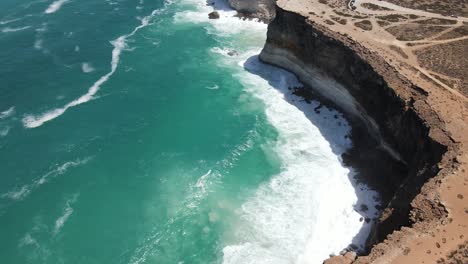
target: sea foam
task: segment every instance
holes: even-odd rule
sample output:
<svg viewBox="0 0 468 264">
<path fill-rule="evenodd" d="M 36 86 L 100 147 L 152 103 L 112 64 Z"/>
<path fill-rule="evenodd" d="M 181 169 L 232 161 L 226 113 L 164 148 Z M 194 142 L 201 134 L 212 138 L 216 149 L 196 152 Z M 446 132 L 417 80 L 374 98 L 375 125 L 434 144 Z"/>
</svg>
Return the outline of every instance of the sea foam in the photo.
<svg viewBox="0 0 468 264">
<path fill-rule="evenodd" d="M 49 14 L 57 12 L 62 6 L 63 5 L 67 2 L 69 2 L 69 0 L 57 0 L 50 4 L 46 10 L 45 9 L 44 13 Z"/>
<path fill-rule="evenodd" d="M 66 205 L 61 216 L 56 219 L 53 232 L 55 236 L 56 235 L 57 235 L 65 224 L 74 211 L 72 207 L 72 205 L 76 202 L 78 198 L 78 194 L 74 194 L 72 198 L 66 201 Z"/>
<path fill-rule="evenodd" d="M 85 73 L 89 73 L 94 71 L 95 70 L 90 63 L 82 63 L 82 71 Z"/>
<path fill-rule="evenodd" d="M 9 117 L 13 115 L 15 111 L 15 107 L 13 106 L 8 109 L 2 112 L 0 112 L 0 119 L 4 119 Z"/>
<path fill-rule="evenodd" d="M 22 31 L 30 28 L 32 26 L 23 26 L 25 27 L 20 27 L 14 28 L 10 27 L 6 27 L 1 30 L 2 33 L 6 33 L 13 32 Z"/>
<path fill-rule="evenodd" d="M 131 37 L 141 29 L 149 25 L 152 18 L 161 12 L 161 8 L 160 10 L 155 10 L 149 15 L 141 19 L 141 23 L 136 27 L 129 34 L 123 35 L 110 42 L 113 47 L 111 59 L 111 70 L 106 74 L 102 76 L 90 87 L 88 89 L 87 93 L 63 106 L 63 107 L 54 109 L 38 115 L 27 115 L 22 119 L 24 127 L 29 128 L 35 128 L 64 114 L 68 109 L 90 101 L 92 100 L 103 84 L 114 74 L 118 67 L 121 53 L 127 48 L 126 40 Z M 42 41 L 37 46 L 42 48 Z"/>
<path fill-rule="evenodd" d="M 26 198 L 29 194 L 38 188 L 42 185 L 59 176 L 60 175 L 64 174 L 71 168 L 77 167 L 81 165 L 85 164 L 92 158 L 87 158 L 83 159 L 79 159 L 74 161 L 69 161 L 57 166 L 53 169 L 45 174 L 39 177 L 34 179 L 31 183 L 23 185 L 23 186 L 15 188 L 15 189 L 3 194 L 1 197 L 4 198 L 8 198 L 12 200 L 22 200 Z"/>
<path fill-rule="evenodd" d="M 10 130 L 10 127 L 9 126 L 5 126 L 7 127 L 0 128 L 0 137 L 4 137 L 7 136 Z"/>
</svg>

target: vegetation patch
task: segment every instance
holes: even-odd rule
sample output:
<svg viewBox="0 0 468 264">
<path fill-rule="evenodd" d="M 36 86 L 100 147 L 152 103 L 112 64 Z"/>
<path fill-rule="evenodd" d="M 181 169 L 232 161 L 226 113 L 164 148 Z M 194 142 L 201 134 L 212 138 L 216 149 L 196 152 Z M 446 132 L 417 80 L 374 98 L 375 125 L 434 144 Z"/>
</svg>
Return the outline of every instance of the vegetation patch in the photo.
<svg viewBox="0 0 468 264">
<path fill-rule="evenodd" d="M 347 24 L 347 20 L 343 18 L 331 15 L 330 18 L 340 24 L 345 25 Z"/>
<path fill-rule="evenodd" d="M 372 23 L 368 20 L 362 20 L 364 21 L 355 22 L 354 24 L 355 26 L 367 31 L 368 31 L 372 30 L 373 26 L 372 28 Z"/>
<path fill-rule="evenodd" d="M 391 23 L 386 21 L 377 20 L 378 25 L 382 27 L 385 27 L 391 25 Z"/>
<path fill-rule="evenodd" d="M 371 10 L 384 11 L 393 11 L 392 9 L 380 6 L 370 3 L 364 3 L 360 5 L 363 7 Z"/>
<path fill-rule="evenodd" d="M 448 16 L 468 16 L 468 3 L 464 0 L 385 0 L 392 3 L 398 5 L 408 8 L 421 10 L 429 12 L 436 13 Z"/>
<path fill-rule="evenodd" d="M 347 17 L 352 17 L 352 15 L 347 13 L 342 12 L 337 10 L 333 10 L 333 12 L 340 16 Z"/>
<path fill-rule="evenodd" d="M 414 23 L 423 24 L 442 25 L 453 25 L 457 23 L 456 20 L 443 19 L 437 18 L 431 18 L 429 19 L 417 21 L 414 21 Z"/>
<path fill-rule="evenodd" d="M 403 41 L 411 41 L 422 40 L 434 36 L 447 28 L 443 26 L 434 26 L 414 24 L 410 23 L 411 24 L 405 24 L 391 27 L 385 29 L 390 33 L 395 36 L 398 40 Z"/>
<path fill-rule="evenodd" d="M 378 19 L 391 22 L 397 22 L 404 21 L 408 19 L 407 17 L 402 15 L 393 14 L 391 15 L 381 16 L 377 16 Z"/>
<path fill-rule="evenodd" d="M 390 49 L 394 51 L 398 54 L 405 59 L 408 59 L 408 55 L 399 47 L 394 45 L 392 45 L 391 44 Z"/>
<path fill-rule="evenodd" d="M 466 96 L 468 95 L 468 79 L 465 77 L 468 76 L 468 61 L 466 58 L 465 54 L 468 54 L 468 40 L 466 39 L 428 47 L 420 50 L 416 50 L 415 53 L 417 55 L 419 64 L 436 73 L 444 75 L 454 79 L 458 79 L 462 85 L 457 89 Z"/>
<path fill-rule="evenodd" d="M 457 27 L 450 31 L 438 37 L 437 40 L 443 40 L 457 38 L 461 37 L 468 36 L 468 27 L 467 25 L 463 25 L 458 27 Z"/>
</svg>

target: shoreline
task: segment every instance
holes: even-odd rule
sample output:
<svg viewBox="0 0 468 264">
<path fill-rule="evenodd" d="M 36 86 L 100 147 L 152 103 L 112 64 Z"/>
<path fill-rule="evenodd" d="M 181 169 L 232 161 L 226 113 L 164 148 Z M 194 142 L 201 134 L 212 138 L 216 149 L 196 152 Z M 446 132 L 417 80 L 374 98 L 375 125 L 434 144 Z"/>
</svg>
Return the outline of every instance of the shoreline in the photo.
<svg viewBox="0 0 468 264">
<path fill-rule="evenodd" d="M 350 204 L 346 204 L 346 208 L 350 211 L 350 216 L 342 218 L 347 218 L 353 216 L 349 225 L 345 225 L 350 230 L 346 231 L 348 236 L 352 234 L 348 241 L 346 235 L 341 239 L 339 234 L 332 235 L 328 234 L 330 241 L 335 241 L 335 244 L 340 246 L 332 251 L 325 253 L 325 257 L 321 259 L 320 263 L 327 258 L 330 254 L 335 254 L 346 251 L 359 251 L 361 254 L 367 252 L 365 239 L 366 240 L 371 229 L 372 222 L 376 221 L 375 217 L 382 208 L 380 193 L 377 198 L 376 188 L 377 182 L 371 185 L 366 183 L 370 182 L 372 172 L 367 173 L 362 171 L 365 166 L 356 166 L 358 163 L 350 153 L 357 152 L 362 152 L 363 145 L 374 145 L 368 144 L 365 136 L 360 136 L 364 133 L 365 129 L 358 129 L 356 125 L 350 125 L 352 119 L 345 116 L 346 122 L 349 126 L 352 132 L 344 136 L 344 141 L 352 141 L 352 147 L 346 149 L 344 152 L 334 153 L 340 161 L 341 165 L 349 171 L 345 178 L 357 199 Z M 307 116 L 310 122 L 320 121 L 314 116 L 319 116 L 320 110 L 316 109 L 314 114 L 314 107 L 308 108 L 307 100 L 313 99 L 312 106 L 322 105 L 329 106 L 322 110 L 325 114 L 330 109 L 336 110 L 335 118 L 332 114 L 328 119 L 333 123 L 333 119 L 339 119 L 346 115 L 334 104 L 325 103 L 325 100 L 318 97 L 301 96 L 299 93 L 291 91 L 294 86 L 289 85 L 289 89 L 284 89 L 276 87 L 277 79 L 269 77 L 250 69 L 253 64 L 262 63 L 266 69 L 271 68 L 278 68 L 278 72 L 285 70 L 283 67 L 271 67 L 269 63 L 265 64 L 260 60 L 254 56 L 248 58 L 244 64 L 244 69 L 263 78 L 274 87 L 269 89 L 276 89 L 284 94 L 286 101 L 296 107 Z M 223 14 L 224 8 L 218 9 L 211 1 L 206 4 L 214 7 L 215 11 L 206 14 L 208 18 L 217 17 L 222 20 L 224 16 Z M 340 201 L 340 192 L 334 194 L 328 199 Z M 368 155 L 377 156 L 377 151 L 371 149 L 376 147 L 368 147 L 369 151 Z M 327 134 L 327 128 L 322 128 L 318 125 L 318 129 L 323 133 Z M 286 70 L 287 75 L 294 75 L 296 80 L 298 76 L 290 71 Z M 303 258 L 304 263 L 308 263 L 307 258 Z M 215 24 L 224 22 L 214 20 Z M 385 198 L 388 200 L 390 195 L 388 193 Z M 305 88 L 300 91 L 310 91 Z M 352 138 L 356 138 L 356 142 L 353 142 Z M 332 139 L 329 144 L 334 144 Z M 216 10 L 219 14 L 213 14 Z M 361 140 L 358 144 L 358 136 Z M 306 85 L 304 82 L 299 86 Z M 322 239 L 327 238 L 325 234 Z M 364 176 L 362 175 L 367 175 L 367 180 Z M 336 186 L 338 191 L 340 186 Z M 356 222 L 351 224 L 352 220 Z M 336 239 L 340 240 L 338 243 Z"/>
<path fill-rule="evenodd" d="M 294 4 L 279 0 L 275 12 L 280 15 L 269 25 L 267 42 L 261 56 L 263 61 L 295 73 L 303 83 L 308 83 L 295 67 L 269 55 L 276 53 L 280 57 L 289 56 L 288 52 L 299 55 L 302 64 L 311 57 L 311 52 L 317 52 L 319 59 L 311 59 L 307 62 L 318 66 L 323 52 L 329 48 L 337 50 L 342 59 L 349 58 L 364 65 L 354 67 L 354 71 L 364 70 L 364 74 L 353 84 L 354 76 L 348 74 L 349 80 L 343 79 L 325 66 L 320 69 L 322 73 L 343 84 L 347 90 L 354 92 L 353 97 L 364 103 L 364 109 L 374 115 L 380 129 L 384 128 L 383 137 L 403 155 L 403 163 L 395 167 L 396 171 L 390 171 L 383 182 L 377 178 L 377 184 L 385 188 L 389 183 L 393 185 L 393 190 L 383 196 L 391 201 L 381 215 L 369 240 L 370 251 L 368 255 L 352 259 L 345 263 L 368 263 L 376 261 L 390 261 L 414 258 L 413 254 L 434 261 L 432 256 L 425 256 L 427 250 L 420 249 L 420 245 L 430 241 L 446 241 L 442 230 L 466 228 L 462 206 L 453 206 L 458 202 L 456 197 L 449 192 L 452 184 L 466 181 L 466 156 L 463 150 L 467 142 L 462 130 L 455 132 L 453 126 L 448 126 L 454 118 L 441 113 L 441 106 L 428 90 L 405 77 L 383 58 L 346 34 L 335 32 L 323 24 L 315 23 L 311 15 L 307 15 L 301 4 Z M 355 157 L 362 154 L 359 146 L 366 148 L 365 128 L 356 129 L 353 125 L 353 147 L 343 159 L 364 171 L 369 176 L 378 169 L 383 170 L 386 161 L 377 164 L 385 154 L 379 157 L 370 152 L 360 159 Z M 357 87 L 370 74 L 378 77 L 371 83 L 376 87 L 386 87 L 381 94 L 362 94 Z M 388 106 L 384 112 L 376 113 L 372 108 L 379 110 L 379 106 L 373 106 L 372 99 L 380 100 Z M 343 106 L 328 97 L 327 101 L 343 111 Z M 460 187 L 457 196 L 462 198 L 466 192 L 466 188 Z M 439 256 L 448 256 L 450 249 L 447 245 Z M 322 52 L 308 50 L 313 42 L 313 50 L 323 44 Z M 397 124 L 402 122 L 412 122 L 411 129 Z M 461 104 L 462 113 L 466 107 L 461 100 L 454 100 L 453 103 Z M 329 260 L 336 261 L 343 260 L 343 255 Z M 307 36 L 305 41 L 293 34 Z M 457 245 L 454 236 L 451 249 Z M 291 11 L 282 9 L 291 6 Z M 347 71 L 340 68 L 337 72 Z M 388 114 L 401 117 L 395 118 Z M 401 211 L 401 206 L 407 208 Z M 434 237 L 429 240 L 428 235 Z M 446 96 L 452 100 L 451 95 Z"/>
</svg>

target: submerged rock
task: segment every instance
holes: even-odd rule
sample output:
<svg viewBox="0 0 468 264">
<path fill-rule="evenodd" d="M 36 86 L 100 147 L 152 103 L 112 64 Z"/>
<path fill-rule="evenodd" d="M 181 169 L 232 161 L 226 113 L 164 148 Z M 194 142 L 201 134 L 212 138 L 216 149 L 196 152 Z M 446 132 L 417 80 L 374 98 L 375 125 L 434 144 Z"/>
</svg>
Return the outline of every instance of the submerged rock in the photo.
<svg viewBox="0 0 468 264">
<path fill-rule="evenodd" d="M 238 54 L 239 53 L 235 50 L 230 50 L 227 54 L 232 57 L 233 56 L 237 56 Z"/>
</svg>

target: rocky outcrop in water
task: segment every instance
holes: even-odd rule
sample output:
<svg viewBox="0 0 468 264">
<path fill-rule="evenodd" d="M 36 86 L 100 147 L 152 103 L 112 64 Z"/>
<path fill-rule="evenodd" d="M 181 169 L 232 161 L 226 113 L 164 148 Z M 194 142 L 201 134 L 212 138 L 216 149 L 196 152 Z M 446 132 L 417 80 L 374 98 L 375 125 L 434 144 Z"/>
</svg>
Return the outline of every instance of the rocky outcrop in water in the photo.
<svg viewBox="0 0 468 264">
<path fill-rule="evenodd" d="M 253 18 L 258 18 L 263 21 L 268 22 L 274 18 L 275 14 L 275 6 L 276 0 L 228 0 L 229 5 L 236 10 L 243 16 Z"/>
<path fill-rule="evenodd" d="M 382 58 L 346 36 L 334 32 L 309 20 L 303 16 L 277 7 L 275 19 L 269 24 L 267 42 L 260 56 L 261 61 L 284 68 L 296 74 L 301 81 L 319 96 L 347 114 L 354 124 L 353 143 L 366 146 L 367 155 L 359 149 L 349 155 L 349 160 L 356 159 L 366 162 L 359 170 L 369 172 L 375 184 L 386 196 L 387 205 L 380 217 L 376 222 L 373 233 L 369 239 L 369 245 L 374 245 L 384 240 L 388 235 L 404 226 L 410 226 L 418 222 L 429 221 L 446 217 L 447 212 L 430 187 L 434 182 L 427 181 L 446 172 L 441 172 L 441 168 L 446 167 L 453 155 L 453 143 L 442 122 L 426 100 L 428 95 L 421 89 L 403 77 Z"/>
</svg>

